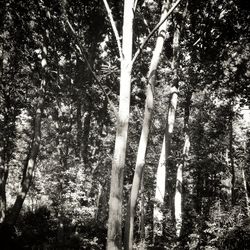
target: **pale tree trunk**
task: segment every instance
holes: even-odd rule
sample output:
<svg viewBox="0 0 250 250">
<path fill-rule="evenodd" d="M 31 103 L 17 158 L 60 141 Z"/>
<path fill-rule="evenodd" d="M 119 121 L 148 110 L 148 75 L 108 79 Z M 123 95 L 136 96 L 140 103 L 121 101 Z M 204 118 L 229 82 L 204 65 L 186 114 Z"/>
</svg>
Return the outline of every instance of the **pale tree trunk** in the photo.
<svg viewBox="0 0 250 250">
<path fill-rule="evenodd" d="M 190 105 L 192 93 L 188 93 L 186 98 L 184 120 L 184 142 L 182 159 L 182 163 L 178 164 L 177 169 L 176 186 L 175 195 L 175 199 L 174 203 L 175 203 L 174 209 L 175 211 L 175 217 L 176 233 L 177 237 L 181 237 L 180 236 L 182 225 L 182 191 L 183 173 L 183 169 L 185 169 L 187 162 L 187 158 L 189 154 L 190 145 L 189 128 L 188 121 L 189 123 Z"/>
<path fill-rule="evenodd" d="M 160 56 L 162 51 L 164 42 L 166 38 L 167 26 L 167 21 L 165 21 L 163 25 L 161 25 L 159 29 L 155 47 L 148 74 L 148 81 L 146 93 L 146 98 L 143 123 L 141 135 L 138 150 L 135 169 L 131 191 L 128 204 L 128 208 L 126 221 L 125 236 L 125 249 L 131 250 L 133 246 L 133 239 L 134 221 L 136 206 L 136 204 L 138 197 L 142 175 L 145 164 L 145 159 L 147 147 L 150 126 L 153 109 L 153 98 L 154 87 L 156 79 L 156 71 L 160 60 Z M 169 1 L 164 1 L 162 9 L 161 21 L 165 18 L 169 8 Z"/>
<path fill-rule="evenodd" d="M 182 190 L 183 172 L 183 164 L 179 164 L 177 167 L 177 168 L 176 187 L 174 200 L 175 212 L 175 220 L 176 234 L 178 238 L 180 235 L 182 224 Z"/>
<path fill-rule="evenodd" d="M 156 186 L 154 203 L 153 220 L 153 231 L 154 231 L 153 235 L 153 239 L 155 239 L 155 236 L 161 236 L 163 231 L 163 213 L 162 211 L 164 202 L 165 190 L 165 180 L 166 176 L 165 159 L 165 152 L 166 154 L 165 147 L 165 135 L 164 137 L 161 152 L 157 170 L 156 177 Z"/>
<path fill-rule="evenodd" d="M 144 173 L 142 174 L 141 187 L 141 195 L 140 212 L 140 241 L 139 248 L 140 250 L 144 250 L 145 248 L 145 203 L 144 186 Z"/>
<path fill-rule="evenodd" d="M 3 119 L 2 136 L 0 146 L 0 223 L 4 222 L 6 214 L 6 206 L 7 208 L 6 199 L 6 185 L 8 177 L 9 169 L 9 163 L 11 159 L 13 153 L 14 147 L 14 138 L 12 134 L 15 129 L 15 121 L 16 117 L 15 112 L 17 112 L 12 109 L 11 102 L 11 98 L 7 90 L 7 86 L 5 82 L 3 83 L 2 81 L 3 87 L 3 93 L 4 99 L 3 97 L 4 104 L 3 115 Z"/>
<path fill-rule="evenodd" d="M 175 28 L 173 40 L 173 54 L 172 65 L 171 65 L 173 73 L 173 81 L 171 89 L 171 94 L 169 100 L 166 123 L 165 135 L 164 137 L 165 145 L 163 145 L 159 163 L 158 168 L 165 168 L 164 173 L 165 171 L 165 176 L 157 176 L 164 171 L 157 168 L 155 201 L 156 203 L 154 207 L 154 239 L 156 235 L 160 238 L 163 234 L 163 226 L 161 225 L 164 218 L 162 208 L 164 204 L 165 191 L 166 177 L 167 169 L 169 168 L 169 164 L 171 141 L 171 137 L 172 137 L 175 120 L 175 117 L 178 99 L 178 94 L 179 82 L 178 76 L 179 52 L 179 48 L 181 28 L 182 24 L 175 24 Z M 182 15 L 183 20 L 187 10 L 187 4 L 186 8 Z M 170 200 L 171 198 L 170 205 L 172 202 L 172 197 L 170 194 Z M 161 193 L 158 192 L 161 190 Z M 163 149 L 165 152 L 164 154 Z"/>
<path fill-rule="evenodd" d="M 170 150 L 170 144 L 174 126 L 176 109 L 177 105 L 178 97 L 177 92 L 177 88 L 173 86 L 171 96 L 169 102 L 168 112 L 165 132 L 160 158 L 156 175 L 156 188 L 155 195 L 154 216 L 153 214 L 154 220 L 154 240 L 156 236 L 161 237 L 163 234 L 163 221 L 164 217 L 162 208 L 164 204 L 166 177 L 166 170 L 169 164 Z"/>
<path fill-rule="evenodd" d="M 156 71 L 159 63 L 160 57 L 163 47 L 164 42 L 166 37 L 167 25 L 167 20 L 159 29 L 155 48 L 151 62 L 148 74 L 148 81 L 146 93 L 146 99 L 145 104 L 144 117 L 139 145 L 138 150 L 136 163 L 132 186 L 128 204 L 128 208 L 127 212 L 125 232 L 125 249 L 130 250 L 132 249 L 133 243 L 134 219 L 135 215 L 136 205 L 138 197 L 142 175 L 145 164 L 145 159 L 147 147 L 149 133 L 152 114 L 153 108 L 153 95 L 154 87 L 156 79 Z M 163 3 L 161 19 L 162 21 L 165 17 L 169 8 L 169 1 Z"/>
<path fill-rule="evenodd" d="M 6 188 L 5 190 L 6 184 L 6 174 L 8 170 L 8 169 L 1 156 L 0 157 L 0 223 L 2 223 L 4 221 L 6 212 Z"/>
<path fill-rule="evenodd" d="M 250 216 L 250 208 L 249 199 L 247 187 L 247 183 L 245 175 L 245 172 L 243 167 L 242 165 L 242 170 L 241 168 L 243 182 L 245 194 L 246 204 L 247 214 L 249 218 Z"/>
<path fill-rule="evenodd" d="M 229 122 L 229 158 L 231 170 L 231 205 L 234 206 L 235 204 L 235 167 L 234 160 L 233 143 L 233 139 L 234 141 L 233 134 L 233 114 L 231 114 L 229 118 L 230 119 Z M 232 108 L 231 111 L 232 112 L 233 112 Z"/>
<path fill-rule="evenodd" d="M 119 111 L 118 115 L 114 155 L 112 163 L 111 180 L 110 192 L 109 207 L 108 232 L 107 241 L 107 250 L 118 250 L 122 249 L 122 232 L 121 228 L 122 224 L 122 210 L 123 190 L 124 170 L 126 151 L 127 141 L 128 127 L 130 104 L 131 80 L 131 67 L 133 35 L 133 21 L 134 15 L 133 10 L 134 0 L 125 0 L 124 3 L 123 32 L 123 39 L 122 50 L 123 56 L 121 60 L 120 93 L 119 107 Z"/>
<path fill-rule="evenodd" d="M 38 156 L 41 139 L 41 124 L 43 108 L 43 99 L 42 97 L 38 97 L 37 107 L 36 110 L 34 122 L 34 133 L 32 141 L 28 155 L 28 158 L 24 167 L 21 185 L 21 189 L 18 194 L 14 204 L 8 217 L 6 217 L 6 222 L 11 225 L 14 225 L 20 213 L 23 203 L 28 192 L 31 184 L 34 171 L 36 164 L 37 156 Z"/>
</svg>

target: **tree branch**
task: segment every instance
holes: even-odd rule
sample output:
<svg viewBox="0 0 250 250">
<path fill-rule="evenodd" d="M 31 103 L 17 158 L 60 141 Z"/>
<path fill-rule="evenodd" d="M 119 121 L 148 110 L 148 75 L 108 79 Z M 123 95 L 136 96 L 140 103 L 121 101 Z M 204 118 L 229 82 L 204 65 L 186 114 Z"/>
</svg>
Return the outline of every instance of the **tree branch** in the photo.
<svg viewBox="0 0 250 250">
<path fill-rule="evenodd" d="M 137 6 L 138 0 L 135 0 L 133 8 L 134 13 Z"/>
<path fill-rule="evenodd" d="M 96 82 L 102 91 L 106 98 L 114 113 L 117 119 L 118 115 L 118 112 L 114 104 L 109 97 L 94 71 L 92 70 L 91 65 L 90 65 L 88 60 L 84 49 L 74 29 L 68 19 L 65 13 L 64 14 L 64 18 L 67 25 L 71 33 L 71 35 L 75 37 L 77 44 L 78 50 L 81 55 L 85 61 L 87 65 L 87 66 L 94 78 Z"/>
<path fill-rule="evenodd" d="M 142 51 L 143 47 L 144 48 L 148 41 L 158 29 L 166 20 L 172 13 L 179 4 L 181 1 L 182 0 L 177 0 L 177 1 L 171 8 L 168 12 L 163 20 L 158 23 L 146 38 L 140 47 L 136 52 L 131 62 L 131 67 L 132 67 L 135 61 Z"/>
<path fill-rule="evenodd" d="M 112 28 L 115 36 L 118 47 L 120 59 L 121 61 L 123 58 L 123 56 L 121 44 L 119 34 L 115 24 L 115 22 L 113 18 L 112 12 L 109 6 L 107 1 L 105 0 L 103 0 L 105 6 L 109 17 Z"/>
</svg>

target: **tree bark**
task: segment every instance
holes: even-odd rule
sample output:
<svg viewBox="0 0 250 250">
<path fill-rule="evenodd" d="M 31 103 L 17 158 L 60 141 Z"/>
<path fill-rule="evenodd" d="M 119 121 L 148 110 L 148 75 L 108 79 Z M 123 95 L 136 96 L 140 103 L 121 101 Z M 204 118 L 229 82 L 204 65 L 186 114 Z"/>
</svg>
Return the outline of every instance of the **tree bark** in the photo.
<svg viewBox="0 0 250 250">
<path fill-rule="evenodd" d="M 173 56 L 172 63 L 171 68 L 172 66 L 173 77 L 171 89 L 171 94 L 169 100 L 166 123 L 165 135 L 164 138 L 165 144 L 162 148 L 165 152 L 161 152 L 161 155 L 159 163 L 158 168 L 163 168 L 162 164 L 166 165 L 165 166 L 165 176 L 156 177 L 157 182 L 156 183 L 156 192 L 155 199 L 156 203 L 154 207 L 154 221 L 155 219 L 154 228 L 154 239 L 156 234 L 158 237 L 163 235 L 163 226 L 158 224 L 162 224 L 163 218 L 163 211 L 160 209 L 163 207 L 165 194 L 166 174 L 169 167 L 171 140 L 172 135 L 175 121 L 175 117 L 178 99 L 179 78 L 178 75 L 179 53 L 180 40 L 180 36 L 182 24 L 187 11 L 187 4 L 185 11 L 183 11 L 181 23 L 175 22 L 175 29 L 173 39 Z M 157 194 L 157 190 L 161 190 L 161 195 Z M 172 204 L 172 197 L 170 194 L 170 204 Z M 157 171 L 157 176 L 162 170 Z M 179 13 L 179 10 L 175 11 Z M 158 200 L 156 199 L 161 198 Z"/>
<path fill-rule="evenodd" d="M 124 3 L 123 32 L 123 39 L 122 50 L 123 56 L 121 60 L 120 93 L 119 110 L 117 124 L 116 136 L 114 154 L 112 164 L 109 209 L 108 229 L 107 246 L 107 250 L 118 250 L 122 249 L 122 232 L 121 228 L 122 224 L 122 210 L 123 190 L 124 170 L 126 151 L 127 141 L 128 127 L 130 104 L 131 80 L 131 66 L 132 54 L 133 32 L 133 22 L 134 14 L 133 10 L 134 0 L 125 0 Z"/>
<path fill-rule="evenodd" d="M 3 117 L 4 117 L 3 121 L 2 136 L 0 146 L 0 223 L 1 223 L 5 220 L 6 212 L 6 185 L 8 177 L 9 169 L 9 163 L 11 159 L 15 147 L 14 143 L 16 126 L 15 127 L 16 111 L 11 104 L 11 99 L 16 97 L 10 97 L 10 93 L 8 93 L 6 84 L 5 82 L 2 82 L 3 86 L 3 98 L 4 102 Z"/>
<path fill-rule="evenodd" d="M 165 137 L 164 135 L 160 157 L 157 169 L 156 178 L 156 186 L 154 203 L 153 218 L 153 232 L 154 230 L 153 237 L 153 241 L 155 241 L 155 237 L 157 236 L 161 236 L 163 231 L 163 213 L 162 211 L 164 202 L 165 190 L 165 180 L 166 176 L 165 159 L 165 152 L 166 154 L 165 147 Z"/>
<path fill-rule="evenodd" d="M 143 122 L 141 135 L 138 150 L 137 157 L 135 169 L 131 191 L 128 203 L 128 207 L 126 220 L 125 233 L 125 250 L 132 250 L 133 242 L 134 218 L 135 217 L 136 203 L 137 202 L 142 175 L 145 164 L 145 159 L 147 147 L 149 133 L 153 108 L 153 97 L 154 87 L 156 79 L 156 72 L 160 59 L 160 54 L 161 54 L 166 37 L 167 25 L 167 20 L 159 29 L 158 35 L 155 47 L 148 74 L 148 81 L 146 93 L 146 97 L 144 114 L 144 118 Z M 165 17 L 169 8 L 169 1 L 165 2 L 163 3 L 161 19 L 162 21 Z"/>
<path fill-rule="evenodd" d="M 6 192 L 5 188 L 6 186 L 6 182 L 7 178 L 5 178 L 6 174 L 6 173 L 8 170 L 8 169 L 4 163 L 2 158 L 0 155 L 0 223 L 2 223 L 4 221 L 6 213 Z"/>
<path fill-rule="evenodd" d="M 233 114 L 231 114 L 229 119 L 229 158 L 231 170 L 231 205 L 234 206 L 235 204 L 235 170 L 234 161 L 233 144 L 233 139 L 234 141 L 233 134 Z M 233 112 L 232 109 L 231 112 Z"/>
<path fill-rule="evenodd" d="M 188 93 L 186 97 L 185 109 L 184 116 L 184 142 L 182 158 L 182 163 L 178 164 L 177 169 L 176 187 L 175 196 L 175 217 L 176 233 L 177 237 L 180 237 L 182 225 L 182 187 L 183 175 L 183 171 L 186 167 L 187 162 L 187 158 L 189 154 L 190 145 L 189 128 L 189 124 L 188 126 L 189 121 L 190 107 L 192 93 Z"/>
<path fill-rule="evenodd" d="M 139 248 L 140 250 L 144 250 L 145 248 L 145 203 L 144 186 L 144 173 L 142 174 L 141 187 L 141 196 L 140 213 L 140 241 Z"/>
<path fill-rule="evenodd" d="M 242 170 L 241 168 L 243 182 L 245 194 L 246 205 L 247 213 L 248 217 L 250 217 L 250 209 L 249 198 L 247 186 L 247 180 L 246 182 L 245 172 L 243 167 L 242 165 Z"/>
<path fill-rule="evenodd" d="M 34 124 L 34 133 L 30 149 L 29 151 L 27 160 L 24 167 L 21 185 L 21 189 L 18 194 L 14 204 L 8 217 L 6 217 L 6 222 L 11 225 L 15 224 L 20 213 L 23 203 L 28 192 L 32 181 L 32 178 L 36 164 L 37 156 L 38 156 L 41 139 L 41 126 L 43 107 L 43 103 L 44 101 L 42 97 L 38 97 L 38 103 L 35 115 Z"/>
</svg>

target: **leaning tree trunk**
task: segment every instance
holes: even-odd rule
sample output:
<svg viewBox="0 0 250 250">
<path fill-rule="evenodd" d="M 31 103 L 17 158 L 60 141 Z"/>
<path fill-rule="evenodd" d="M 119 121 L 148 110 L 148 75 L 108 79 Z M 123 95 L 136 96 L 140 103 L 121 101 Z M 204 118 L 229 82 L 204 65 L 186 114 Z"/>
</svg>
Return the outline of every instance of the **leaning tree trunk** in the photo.
<svg viewBox="0 0 250 250">
<path fill-rule="evenodd" d="M 32 178 L 36 164 L 37 156 L 38 156 L 41 139 L 41 124 L 43 108 L 43 103 L 44 101 L 42 97 L 38 97 L 38 101 L 34 122 L 34 133 L 27 160 L 24 167 L 21 185 L 21 189 L 18 194 L 14 204 L 8 217 L 6 217 L 6 222 L 9 224 L 14 225 L 19 215 L 24 201 L 29 190 L 31 184 Z"/>
<path fill-rule="evenodd" d="M 114 154 L 112 163 L 111 180 L 110 190 L 109 211 L 108 227 L 107 246 L 107 250 L 118 250 L 122 249 L 122 211 L 123 189 L 124 170 L 126 151 L 127 141 L 128 127 L 130 104 L 131 80 L 131 67 L 133 35 L 133 21 L 134 15 L 133 10 L 134 0 L 125 0 L 124 3 L 123 32 L 123 37 L 122 52 L 123 56 L 121 60 L 120 93 L 119 110 L 117 124 L 116 136 Z"/>
<path fill-rule="evenodd" d="M 182 163 L 178 164 L 177 169 L 176 185 L 175 196 L 175 202 L 174 200 L 175 206 L 174 205 L 175 215 L 175 221 L 176 233 L 177 237 L 179 237 L 181 232 L 182 224 L 182 189 L 183 171 L 186 167 L 187 162 L 187 158 L 189 154 L 190 145 L 189 126 L 188 124 L 189 122 L 190 106 L 192 93 L 188 93 L 186 97 L 185 109 L 184 116 L 184 142 L 182 158 Z"/>
<path fill-rule="evenodd" d="M 163 47 L 164 42 L 166 37 L 167 25 L 167 21 L 165 21 L 163 25 L 159 27 L 158 36 L 155 48 L 151 62 L 148 74 L 148 81 L 146 93 L 146 97 L 143 123 L 141 135 L 138 150 L 136 163 L 132 186 L 128 204 L 128 208 L 127 213 L 125 231 L 125 249 L 132 250 L 133 242 L 134 219 L 135 215 L 136 205 L 138 197 L 142 175 L 145 164 L 145 159 L 147 147 L 149 133 L 152 114 L 153 108 L 153 95 L 154 87 L 156 79 L 156 71 L 159 63 L 160 57 Z M 169 1 L 164 2 L 162 10 L 161 20 L 164 20 L 169 8 Z"/>
</svg>

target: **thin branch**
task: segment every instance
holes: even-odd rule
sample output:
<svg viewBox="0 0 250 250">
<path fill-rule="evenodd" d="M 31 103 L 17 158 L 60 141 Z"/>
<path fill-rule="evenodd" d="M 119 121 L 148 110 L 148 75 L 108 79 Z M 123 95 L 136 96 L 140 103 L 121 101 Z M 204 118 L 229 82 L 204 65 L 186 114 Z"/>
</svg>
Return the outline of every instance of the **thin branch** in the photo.
<svg viewBox="0 0 250 250">
<path fill-rule="evenodd" d="M 137 6 L 138 0 L 135 0 L 133 8 L 134 13 L 135 11 Z"/>
<path fill-rule="evenodd" d="M 119 52 L 120 60 L 124 59 L 123 58 L 123 55 L 122 50 L 121 43 L 118 31 L 116 27 L 115 22 L 113 18 L 112 12 L 109 6 L 107 1 L 105 0 L 103 0 L 105 6 L 109 17 L 112 28 L 116 39 Z"/>
<path fill-rule="evenodd" d="M 65 14 L 65 19 L 66 23 L 68 26 L 71 33 L 75 38 L 77 43 L 77 48 L 79 52 L 82 56 L 86 63 L 88 68 L 93 76 L 96 82 L 101 89 L 106 98 L 114 113 L 117 119 L 118 115 L 118 112 L 114 104 L 109 97 L 94 71 L 93 71 L 91 66 L 88 60 L 84 49 L 80 41 L 79 40 L 77 35 L 74 29 L 69 21 Z"/>
<path fill-rule="evenodd" d="M 148 24 L 147 20 L 144 18 L 143 17 L 143 22 L 145 25 L 149 34 L 150 34 L 151 31 Z"/>
<path fill-rule="evenodd" d="M 201 39 L 201 36 L 200 39 L 199 37 L 193 45 L 194 46 L 198 44 Z"/>
<path fill-rule="evenodd" d="M 140 47 L 136 52 L 131 62 L 131 68 L 132 66 L 139 55 L 142 51 L 142 50 L 149 40 L 158 29 L 166 20 L 172 13 L 179 4 L 181 1 L 182 0 L 177 0 L 177 1 L 171 8 L 168 12 L 163 20 L 158 23 L 146 38 Z"/>
</svg>

